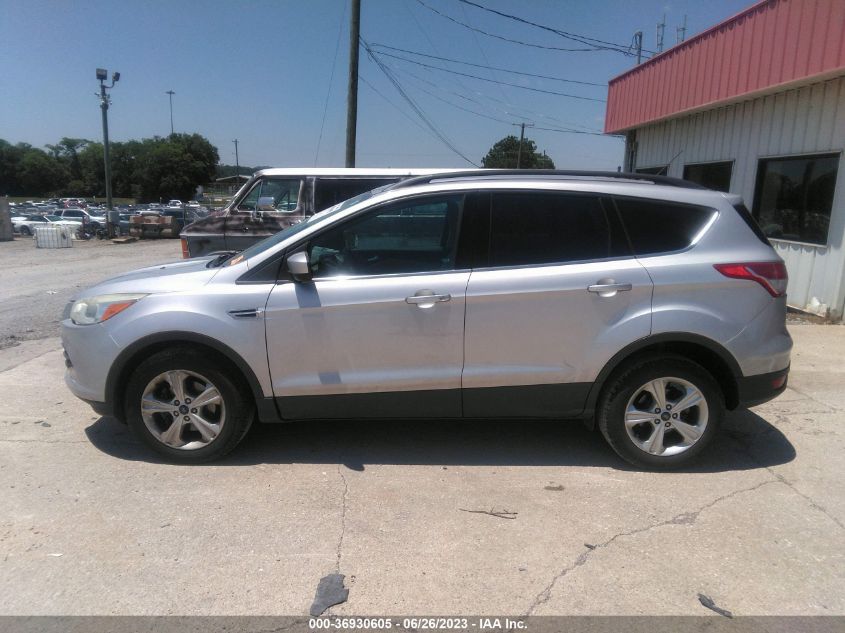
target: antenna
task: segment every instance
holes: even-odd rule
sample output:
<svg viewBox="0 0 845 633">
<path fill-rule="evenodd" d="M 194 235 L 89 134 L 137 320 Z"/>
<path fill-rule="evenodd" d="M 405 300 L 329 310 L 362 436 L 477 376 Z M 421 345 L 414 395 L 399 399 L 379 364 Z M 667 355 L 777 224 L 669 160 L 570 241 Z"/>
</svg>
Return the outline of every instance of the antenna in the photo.
<svg viewBox="0 0 845 633">
<path fill-rule="evenodd" d="M 656 31 L 656 49 L 657 53 L 663 52 L 664 41 L 664 37 L 666 22 L 666 15 L 664 14 L 661 22 L 657 24 Z"/>
<path fill-rule="evenodd" d="M 637 61 L 637 65 L 641 64 L 642 52 L 642 43 L 643 35 L 642 31 L 637 31 L 634 35 L 634 40 L 633 44 L 636 51 Z"/>
<path fill-rule="evenodd" d="M 684 15 L 683 25 L 676 28 L 677 39 L 677 43 L 684 42 L 687 28 L 687 15 Z"/>
</svg>

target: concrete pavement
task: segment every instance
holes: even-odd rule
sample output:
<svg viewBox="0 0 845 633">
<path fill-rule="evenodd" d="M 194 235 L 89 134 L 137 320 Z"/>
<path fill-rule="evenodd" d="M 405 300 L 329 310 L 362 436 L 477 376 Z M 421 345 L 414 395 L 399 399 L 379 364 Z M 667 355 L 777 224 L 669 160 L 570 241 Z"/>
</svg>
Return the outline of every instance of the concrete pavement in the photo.
<svg viewBox="0 0 845 633">
<path fill-rule="evenodd" d="M 55 338 L 25 341 L 0 353 L 0 614 L 307 614 L 320 578 L 335 571 L 346 575 L 349 599 L 330 614 L 712 614 L 697 599 L 702 593 L 735 615 L 845 615 L 845 365 L 845 327 L 801 325 L 791 327 L 796 345 L 789 389 L 781 398 L 755 409 L 731 414 L 716 445 L 693 469 L 666 474 L 636 472 L 619 460 L 598 435 L 575 424 L 540 422 L 419 422 L 317 423 L 256 427 L 232 456 L 217 464 L 187 468 L 160 463 L 117 423 L 97 416 L 63 387 L 60 342 Z"/>
</svg>

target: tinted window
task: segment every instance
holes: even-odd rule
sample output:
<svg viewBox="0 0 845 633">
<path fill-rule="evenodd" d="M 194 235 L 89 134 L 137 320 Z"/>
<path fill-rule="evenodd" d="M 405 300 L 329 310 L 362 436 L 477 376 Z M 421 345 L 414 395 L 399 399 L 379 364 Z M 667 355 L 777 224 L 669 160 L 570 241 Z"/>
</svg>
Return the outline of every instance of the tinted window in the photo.
<svg viewBox="0 0 845 633">
<path fill-rule="evenodd" d="M 460 195 L 415 200 L 389 206 L 345 222 L 324 232 L 311 241 L 308 248 L 312 271 L 315 277 L 378 275 L 449 270 L 454 268 L 459 218 L 462 199 Z"/>
<path fill-rule="evenodd" d="M 728 192 L 731 180 L 733 161 L 722 162 L 701 164 L 689 164 L 685 165 L 683 175 L 684 179 L 714 190 Z"/>
<path fill-rule="evenodd" d="M 666 175 L 668 171 L 668 165 L 661 165 L 663 166 L 645 167 L 635 169 L 635 172 L 640 174 L 659 175 Z"/>
<path fill-rule="evenodd" d="M 750 212 L 744 204 L 736 204 L 734 207 L 741 218 L 761 241 L 765 244 L 770 246 L 771 244 L 762 230 Z"/>
<path fill-rule="evenodd" d="M 616 202 L 622 219 L 636 254 L 641 255 L 676 251 L 688 247 L 714 213 L 713 209 L 645 199 L 619 198 Z"/>
<path fill-rule="evenodd" d="M 348 199 L 381 186 L 397 182 L 396 178 L 366 179 L 340 179 L 318 178 L 315 183 L 314 204 L 314 211 L 321 211 Z"/>
<path fill-rule="evenodd" d="M 827 243 L 827 238 L 839 160 L 838 155 L 825 155 L 761 160 L 759 164 L 754 209 L 754 215 L 766 235 L 773 238 L 821 244 Z"/>
<path fill-rule="evenodd" d="M 489 260 L 491 266 L 501 266 L 561 263 L 629 255 L 628 248 L 615 220 L 607 213 L 598 197 L 550 193 L 514 193 L 493 193 Z"/>
</svg>

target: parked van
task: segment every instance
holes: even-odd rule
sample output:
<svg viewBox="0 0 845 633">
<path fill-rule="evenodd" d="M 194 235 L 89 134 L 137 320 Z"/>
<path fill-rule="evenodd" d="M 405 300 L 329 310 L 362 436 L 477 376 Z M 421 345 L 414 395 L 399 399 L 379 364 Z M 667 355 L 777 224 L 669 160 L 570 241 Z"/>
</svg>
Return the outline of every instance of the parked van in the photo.
<svg viewBox="0 0 845 633">
<path fill-rule="evenodd" d="M 186 226 L 181 232 L 183 257 L 195 257 L 223 251 L 240 251 L 259 241 L 342 201 L 381 186 L 394 183 L 407 178 L 459 170 L 430 169 L 310 168 L 274 168 L 259 171 L 243 186 L 223 210 Z"/>
</svg>

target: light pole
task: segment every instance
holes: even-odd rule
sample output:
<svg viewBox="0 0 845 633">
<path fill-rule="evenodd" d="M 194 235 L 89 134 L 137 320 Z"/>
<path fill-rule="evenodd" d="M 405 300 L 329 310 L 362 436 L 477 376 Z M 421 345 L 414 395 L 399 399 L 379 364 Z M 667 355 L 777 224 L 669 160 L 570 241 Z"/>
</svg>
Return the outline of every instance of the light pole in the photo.
<svg viewBox="0 0 845 633">
<path fill-rule="evenodd" d="M 238 139 L 234 139 L 233 142 L 235 146 L 236 164 L 236 183 L 239 183 L 239 166 L 238 147 L 238 143 L 239 143 Z"/>
<path fill-rule="evenodd" d="M 100 105 L 102 113 L 103 136 L 104 142 L 104 160 L 105 182 L 107 205 L 107 211 L 106 222 L 109 239 L 115 236 L 115 222 L 112 216 L 113 208 L 109 153 L 108 120 L 107 116 L 110 100 L 107 91 L 114 87 L 120 77 L 120 72 L 113 72 L 111 85 L 107 86 L 105 83 L 109 72 L 105 69 L 99 68 L 96 71 L 96 76 L 100 83 Z"/>
<path fill-rule="evenodd" d="M 171 137 L 174 133 L 173 117 L 172 100 L 172 96 L 176 93 L 172 90 L 169 90 L 164 93 L 169 95 L 170 111 Z"/>
</svg>

